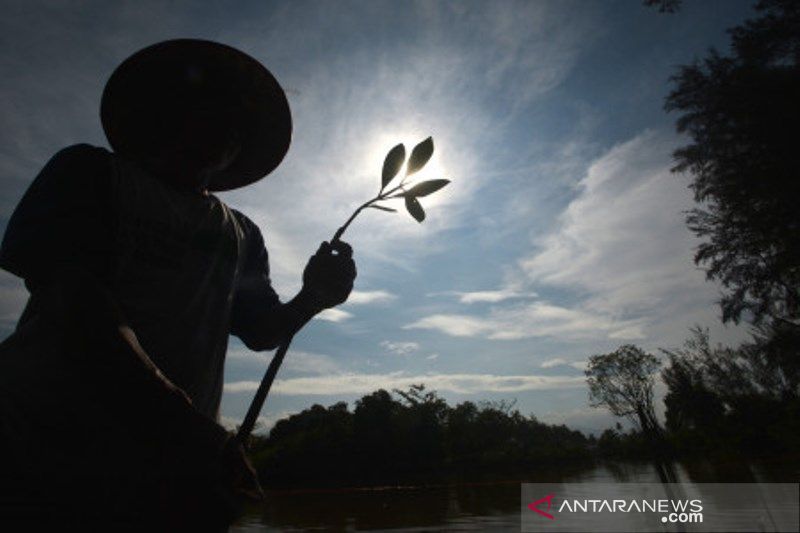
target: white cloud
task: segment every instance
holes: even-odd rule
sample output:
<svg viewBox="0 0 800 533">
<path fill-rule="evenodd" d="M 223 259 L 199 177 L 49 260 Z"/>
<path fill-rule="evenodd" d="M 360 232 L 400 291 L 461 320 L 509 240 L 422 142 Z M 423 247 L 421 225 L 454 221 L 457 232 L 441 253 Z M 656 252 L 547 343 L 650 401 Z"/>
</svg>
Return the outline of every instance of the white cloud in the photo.
<svg viewBox="0 0 800 533">
<path fill-rule="evenodd" d="M 562 366 L 567 364 L 566 360 L 562 358 L 554 358 L 542 362 L 540 365 L 541 368 L 552 368 L 558 366 Z"/>
<path fill-rule="evenodd" d="M 309 377 L 282 379 L 276 380 L 272 389 L 275 394 L 292 395 L 322 395 L 365 394 L 380 388 L 388 390 L 396 388 L 404 389 L 413 384 L 423 383 L 429 388 L 435 391 L 468 394 L 490 392 L 514 392 L 576 388 L 585 387 L 584 377 L 564 376 L 509 375 L 473 374 L 429 374 L 409 376 L 402 372 L 393 372 L 386 374 L 358 374 L 354 373 Z M 260 383 L 253 381 L 239 381 L 224 384 L 226 393 L 238 393 L 255 391 Z"/>
<path fill-rule="evenodd" d="M 292 413 L 288 411 L 282 411 L 278 413 L 269 413 L 265 415 L 262 415 L 257 418 L 256 426 L 253 432 L 255 434 L 265 434 L 269 432 L 275 424 L 278 421 L 291 415 Z M 242 423 L 243 419 L 241 418 L 226 416 L 220 416 L 219 423 L 229 431 L 234 431 Z"/>
<path fill-rule="evenodd" d="M 287 371 L 292 372 L 312 374 L 329 374 L 339 371 L 339 365 L 334 359 L 327 355 L 292 350 L 288 352 L 283 363 L 283 368 Z"/>
<path fill-rule="evenodd" d="M 428 360 L 434 360 L 438 359 L 439 355 L 438 353 L 431 353 L 425 358 Z"/>
<path fill-rule="evenodd" d="M 565 339 L 583 339 L 601 337 L 609 337 L 613 334 L 621 335 L 626 332 L 633 338 L 639 335 L 635 321 L 627 320 L 615 320 L 610 317 L 588 312 L 578 309 L 570 309 L 542 301 L 527 304 L 494 308 L 484 317 L 459 314 L 438 314 L 426 316 L 415 322 L 405 325 L 405 329 L 427 329 L 436 330 L 452 336 L 477 337 L 501 340 L 510 340 L 535 337 L 556 336 Z"/>
<path fill-rule="evenodd" d="M 416 351 L 419 350 L 419 344 L 415 342 L 400 342 L 384 340 L 379 344 L 388 351 L 397 355 L 407 355 Z"/>
<path fill-rule="evenodd" d="M 340 368 L 337 362 L 331 357 L 327 355 L 295 350 L 290 350 L 287 354 L 282 364 L 282 371 L 306 374 L 328 374 L 338 372 Z M 251 361 L 265 368 L 268 361 L 271 360 L 272 354 L 268 353 L 253 352 L 243 347 L 234 349 L 228 351 L 227 357 L 240 360 Z"/>
<path fill-rule="evenodd" d="M 540 363 L 539 367 L 548 369 L 560 366 L 568 366 L 582 371 L 586 369 L 587 365 L 586 361 L 575 361 L 571 362 L 565 359 L 560 357 L 550 359 L 546 360 Z"/>
<path fill-rule="evenodd" d="M 337 323 L 347 320 L 353 316 L 353 314 L 349 312 L 340 309 L 334 308 L 324 310 L 315 316 L 315 319 Z"/>
<path fill-rule="evenodd" d="M 448 314 L 435 314 L 423 318 L 410 324 L 404 326 L 404 329 L 429 329 L 438 330 L 452 336 L 472 337 L 487 334 L 492 330 L 492 326 L 483 319 L 466 315 Z"/>
<path fill-rule="evenodd" d="M 674 136 L 649 131 L 613 148 L 591 164 L 585 176 L 578 184 L 579 193 L 561 215 L 558 229 L 535 242 L 536 251 L 521 260 L 520 265 L 530 283 L 548 285 L 583 291 L 589 296 L 579 305 L 588 314 L 618 323 L 607 334 L 610 339 L 656 339 L 681 338 L 693 322 L 716 323 L 718 290 L 693 263 L 693 252 L 698 243 L 685 226 L 683 212 L 693 206 L 686 178 L 670 173 L 671 153 L 678 141 Z"/>
<path fill-rule="evenodd" d="M 353 290 L 348 298 L 346 305 L 363 305 L 388 302 L 396 299 L 396 295 L 384 290 L 366 291 Z"/>
<path fill-rule="evenodd" d="M 477 303 L 496 303 L 511 299 L 528 298 L 533 298 L 538 295 L 534 292 L 524 292 L 508 289 L 503 289 L 499 290 L 491 290 L 464 292 L 453 292 L 459 297 L 459 301 L 466 304 Z"/>
<path fill-rule="evenodd" d="M 492 303 L 499 302 L 510 299 L 521 298 L 531 298 L 536 296 L 536 293 L 523 293 L 512 291 L 506 291 L 500 290 L 498 291 L 480 291 L 463 293 L 459 299 L 461 303 L 465 303 L 488 302 Z"/>
</svg>

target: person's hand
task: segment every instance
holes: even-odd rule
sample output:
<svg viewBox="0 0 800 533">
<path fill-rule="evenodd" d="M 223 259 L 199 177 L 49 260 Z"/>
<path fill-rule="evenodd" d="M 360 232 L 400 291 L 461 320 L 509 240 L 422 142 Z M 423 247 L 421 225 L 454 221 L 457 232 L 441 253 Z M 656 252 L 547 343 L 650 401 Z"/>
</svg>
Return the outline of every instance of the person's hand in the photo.
<svg viewBox="0 0 800 533">
<path fill-rule="evenodd" d="M 316 253 L 311 257 L 303 273 L 303 291 L 316 308 L 320 310 L 336 306 L 346 301 L 352 290 L 356 274 L 356 268 L 352 256 L 352 247 L 344 241 L 334 241 L 333 243 L 323 242 Z"/>
<path fill-rule="evenodd" d="M 249 460 L 241 443 L 231 436 L 220 451 L 213 468 L 214 473 L 213 477 L 214 481 L 208 501 L 211 508 L 202 510 L 207 513 L 210 520 L 229 524 L 241 516 L 247 503 L 258 503 L 264 501 L 264 494 L 259 482 L 256 472 Z"/>
<path fill-rule="evenodd" d="M 161 500 L 166 525 L 164 531 L 227 531 L 228 526 L 243 515 L 248 504 L 258 504 L 264 502 L 264 494 L 254 469 L 247 457 L 241 443 L 219 425 L 210 421 L 193 430 L 191 435 L 181 435 L 181 451 L 171 450 L 166 463 L 168 468 L 177 467 L 177 471 L 171 476 L 172 484 L 165 485 Z"/>
<path fill-rule="evenodd" d="M 223 491 L 227 491 L 234 502 L 248 500 L 257 502 L 263 500 L 264 494 L 259 482 L 256 472 L 246 455 L 243 445 L 237 439 L 230 437 L 221 451 L 220 462 L 223 469 L 222 486 Z"/>
</svg>

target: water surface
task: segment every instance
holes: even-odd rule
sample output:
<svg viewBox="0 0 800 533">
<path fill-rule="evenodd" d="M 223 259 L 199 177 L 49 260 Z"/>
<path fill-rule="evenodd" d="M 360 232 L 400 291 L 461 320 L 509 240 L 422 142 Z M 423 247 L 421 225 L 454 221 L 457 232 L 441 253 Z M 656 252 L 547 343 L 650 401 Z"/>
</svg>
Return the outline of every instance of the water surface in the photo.
<svg viewBox="0 0 800 533">
<path fill-rule="evenodd" d="M 236 533 L 248 533 L 282 531 L 383 531 L 406 532 L 438 530 L 459 531 L 520 531 L 520 482 L 568 482 L 625 483 L 630 482 L 657 483 L 659 479 L 653 467 L 648 463 L 606 462 L 567 473 L 555 470 L 532 472 L 515 479 L 476 483 L 461 483 L 415 486 L 321 490 L 267 491 L 268 502 L 262 508 L 254 508 L 229 531 Z M 800 475 L 797 465 L 763 463 L 754 465 L 734 461 L 720 464 L 697 462 L 677 465 L 678 481 L 689 484 L 718 482 L 798 482 Z"/>
</svg>

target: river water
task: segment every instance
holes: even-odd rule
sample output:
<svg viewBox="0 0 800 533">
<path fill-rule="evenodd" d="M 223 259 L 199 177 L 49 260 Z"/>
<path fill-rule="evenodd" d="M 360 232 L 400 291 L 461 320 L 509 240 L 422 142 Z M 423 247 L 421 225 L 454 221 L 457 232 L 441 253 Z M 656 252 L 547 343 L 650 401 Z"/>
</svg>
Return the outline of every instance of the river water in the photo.
<svg viewBox="0 0 800 533">
<path fill-rule="evenodd" d="M 234 533 L 246 533 L 284 531 L 383 531 L 406 532 L 439 530 L 456 531 L 520 531 L 520 482 L 541 483 L 658 483 L 658 477 L 653 467 L 648 463 L 608 462 L 568 472 L 554 470 L 523 475 L 517 479 L 489 482 L 361 489 L 267 491 L 267 502 L 263 507 L 251 509 L 246 516 L 229 530 Z M 800 470 L 796 464 L 744 464 L 740 462 L 730 462 L 723 464 L 699 463 L 677 465 L 678 480 L 684 484 L 738 482 L 743 483 L 800 482 Z M 733 516 L 730 530 L 737 529 Z"/>
</svg>

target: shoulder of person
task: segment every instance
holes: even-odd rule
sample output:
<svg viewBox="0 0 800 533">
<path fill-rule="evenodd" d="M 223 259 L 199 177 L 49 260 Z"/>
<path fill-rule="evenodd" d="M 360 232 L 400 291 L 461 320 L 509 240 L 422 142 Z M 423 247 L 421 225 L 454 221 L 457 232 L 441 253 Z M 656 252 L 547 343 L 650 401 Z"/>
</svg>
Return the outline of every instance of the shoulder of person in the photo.
<svg viewBox="0 0 800 533">
<path fill-rule="evenodd" d="M 105 148 L 92 145 L 85 143 L 80 143 L 65 147 L 59 151 L 53 156 L 52 160 L 66 163 L 88 161 L 106 162 L 110 161 L 113 156 L 112 152 Z"/>
<path fill-rule="evenodd" d="M 247 238 L 258 236 L 256 237 L 261 238 L 261 233 L 257 225 L 248 217 L 240 211 L 231 207 L 228 207 L 233 214 L 244 232 Z"/>
<path fill-rule="evenodd" d="M 267 252 L 263 236 L 258 226 L 248 217 L 234 208 L 230 209 L 242 229 L 248 252 L 247 253 L 248 256 L 259 262 L 266 262 Z"/>
<path fill-rule="evenodd" d="M 82 179 L 78 176 L 98 176 L 110 172 L 113 153 L 106 149 L 84 143 L 67 146 L 57 152 L 48 162 L 43 170 L 44 174 L 69 174 L 71 179 Z"/>
</svg>

